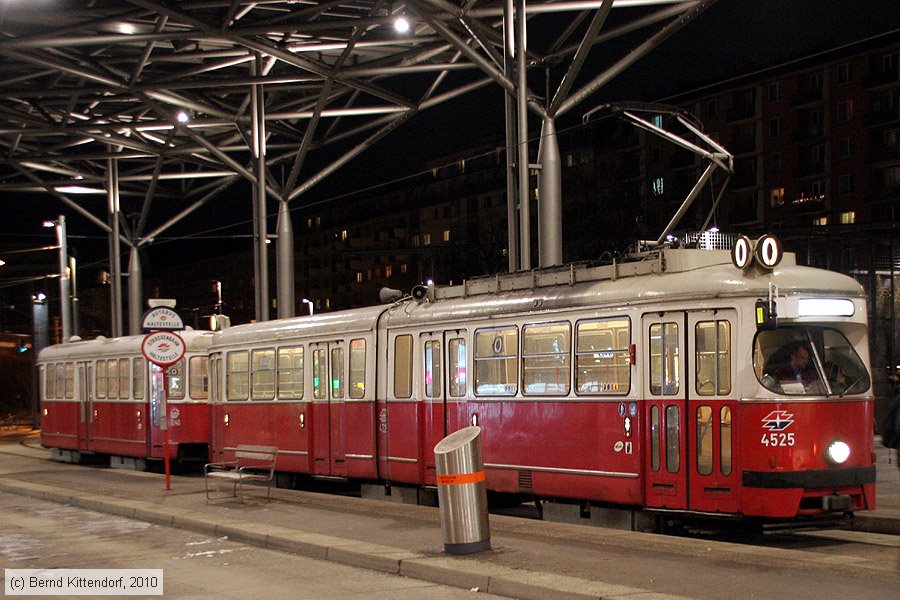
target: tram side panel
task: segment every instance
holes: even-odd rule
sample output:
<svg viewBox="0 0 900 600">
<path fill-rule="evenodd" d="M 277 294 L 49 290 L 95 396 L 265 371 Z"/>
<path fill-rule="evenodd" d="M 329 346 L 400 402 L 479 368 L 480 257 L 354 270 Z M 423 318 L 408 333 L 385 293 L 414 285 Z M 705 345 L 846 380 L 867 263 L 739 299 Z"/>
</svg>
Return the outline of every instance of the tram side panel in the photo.
<svg viewBox="0 0 900 600">
<path fill-rule="evenodd" d="M 74 383 L 74 364 L 70 363 L 69 376 L 67 376 L 67 368 L 65 362 L 48 362 L 40 366 L 40 383 L 42 398 L 41 429 L 41 443 L 43 447 L 71 450 L 78 450 L 78 430 L 80 422 L 80 402 L 75 398 Z"/>
</svg>

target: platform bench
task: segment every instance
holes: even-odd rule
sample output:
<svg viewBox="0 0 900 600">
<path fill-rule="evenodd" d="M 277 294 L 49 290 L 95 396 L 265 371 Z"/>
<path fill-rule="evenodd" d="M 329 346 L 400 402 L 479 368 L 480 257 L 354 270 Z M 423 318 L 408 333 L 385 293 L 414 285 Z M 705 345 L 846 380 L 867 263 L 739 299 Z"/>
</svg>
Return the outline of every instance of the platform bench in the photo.
<svg viewBox="0 0 900 600">
<path fill-rule="evenodd" d="M 210 500 L 210 479 L 223 480 L 233 484 L 233 497 L 239 496 L 243 504 L 243 486 L 245 482 L 261 483 L 266 484 L 267 490 L 266 499 L 270 498 L 271 487 L 274 480 L 276 456 L 278 451 L 276 447 L 249 445 L 237 445 L 234 461 L 206 463 L 204 470 L 207 502 Z"/>
</svg>

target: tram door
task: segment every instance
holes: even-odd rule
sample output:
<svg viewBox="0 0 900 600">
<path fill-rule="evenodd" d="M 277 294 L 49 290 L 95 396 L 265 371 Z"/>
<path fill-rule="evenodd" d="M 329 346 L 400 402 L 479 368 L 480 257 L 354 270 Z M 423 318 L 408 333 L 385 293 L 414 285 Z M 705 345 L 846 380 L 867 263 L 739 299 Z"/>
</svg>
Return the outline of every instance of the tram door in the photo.
<svg viewBox="0 0 900 600">
<path fill-rule="evenodd" d="M 346 476 L 344 429 L 343 425 L 344 401 L 346 393 L 346 371 L 344 342 L 338 342 L 310 344 L 312 363 L 313 387 L 313 401 L 311 405 L 312 416 L 313 474 L 327 476 L 342 477 Z"/>
<path fill-rule="evenodd" d="M 642 326 L 644 356 L 640 360 L 645 362 L 643 390 L 646 399 L 643 422 L 647 505 L 651 507 L 705 511 L 733 511 L 737 506 L 735 474 L 733 467 L 732 415 L 737 407 L 732 395 L 734 366 L 733 343 L 735 312 L 729 309 L 691 312 L 666 312 L 643 315 Z"/>
<path fill-rule="evenodd" d="M 422 358 L 423 378 L 422 398 L 425 404 L 425 446 L 424 450 L 425 464 L 425 484 L 434 484 L 436 475 L 433 447 L 447 435 L 446 393 L 444 384 L 445 378 L 445 345 L 443 332 L 437 333 L 425 333 L 420 336 L 420 350 Z"/>
<path fill-rule="evenodd" d="M 224 455 L 226 418 L 226 406 L 224 402 L 224 390 L 222 386 L 224 381 L 222 354 L 216 353 L 210 356 L 210 447 L 210 461 L 225 461 Z"/>
<path fill-rule="evenodd" d="M 93 368 L 91 363 L 87 362 L 79 362 L 75 368 L 77 369 L 77 400 L 79 404 L 78 441 L 78 448 L 81 452 L 90 450 L 90 446 L 91 432 L 93 420 Z M 72 363 L 67 363 L 66 368 L 72 366 Z"/>
</svg>

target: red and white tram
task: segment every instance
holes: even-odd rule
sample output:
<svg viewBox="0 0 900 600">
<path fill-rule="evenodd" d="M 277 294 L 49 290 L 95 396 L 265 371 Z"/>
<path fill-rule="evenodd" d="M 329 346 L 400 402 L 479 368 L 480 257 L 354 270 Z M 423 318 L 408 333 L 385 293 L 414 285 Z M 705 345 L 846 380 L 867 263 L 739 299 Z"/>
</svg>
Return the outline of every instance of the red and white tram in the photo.
<svg viewBox="0 0 900 600">
<path fill-rule="evenodd" d="M 42 350 L 38 359 L 42 404 L 42 445 L 54 449 L 54 459 L 78 463 L 85 455 L 109 455 L 112 464 L 142 467 L 146 459 L 163 459 L 163 430 L 161 426 L 165 399 L 162 369 L 145 361 L 141 351 L 142 335 L 112 339 L 101 338 L 52 346 Z M 183 360 L 169 368 L 168 426 L 170 434 L 170 459 L 207 461 L 209 433 L 209 398 L 208 349 L 212 332 L 189 330 L 181 333 L 187 347 Z"/>
<path fill-rule="evenodd" d="M 213 376 L 211 450 L 214 460 L 228 458 L 239 443 L 277 446 L 279 471 L 422 486 L 435 484 L 433 447 L 444 435 L 474 423 L 482 428 L 488 489 L 582 503 L 587 506 L 619 506 L 663 512 L 782 520 L 874 508 L 873 415 L 865 298 L 862 288 L 850 277 L 797 265 L 789 253 L 777 264 L 777 244 L 768 244 L 754 262 L 751 245 L 733 262 L 728 252 L 663 248 L 634 261 L 592 268 L 564 268 L 476 280 L 377 307 L 233 327 L 215 335 L 209 350 Z M 805 352 L 806 364 L 791 360 Z"/>
</svg>

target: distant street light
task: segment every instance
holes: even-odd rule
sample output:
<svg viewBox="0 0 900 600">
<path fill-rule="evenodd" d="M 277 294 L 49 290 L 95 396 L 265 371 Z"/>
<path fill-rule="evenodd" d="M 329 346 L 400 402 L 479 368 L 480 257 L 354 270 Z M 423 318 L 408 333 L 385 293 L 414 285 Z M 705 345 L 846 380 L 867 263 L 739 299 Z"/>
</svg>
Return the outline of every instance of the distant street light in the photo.
<svg viewBox="0 0 900 600">
<path fill-rule="evenodd" d="M 59 271 L 62 337 L 62 342 L 67 343 L 72 335 L 72 326 L 70 290 L 70 282 L 68 268 L 68 263 L 66 235 L 66 227 L 64 215 L 59 215 L 58 221 L 44 221 L 43 226 L 46 228 L 55 227 L 59 249 Z"/>
<path fill-rule="evenodd" d="M 312 316 L 314 315 L 314 306 L 313 302 L 306 298 L 302 298 L 301 301 L 304 304 L 308 305 L 309 315 Z"/>
</svg>

